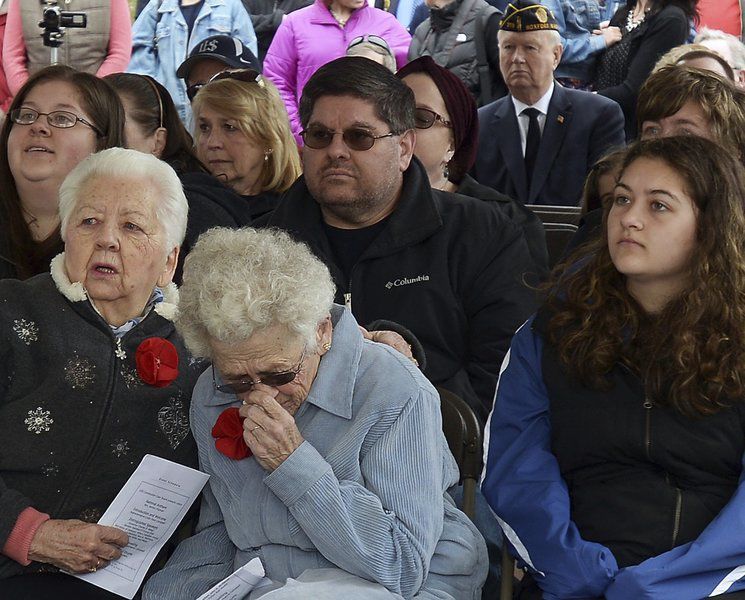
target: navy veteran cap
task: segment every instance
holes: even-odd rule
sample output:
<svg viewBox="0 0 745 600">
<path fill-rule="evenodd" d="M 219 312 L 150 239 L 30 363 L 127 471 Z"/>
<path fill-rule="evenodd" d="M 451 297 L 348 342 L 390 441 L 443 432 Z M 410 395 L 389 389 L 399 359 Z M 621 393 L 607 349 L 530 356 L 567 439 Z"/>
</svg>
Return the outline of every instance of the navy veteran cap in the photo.
<svg viewBox="0 0 745 600">
<path fill-rule="evenodd" d="M 260 72 L 261 70 L 257 59 L 254 55 L 239 39 L 226 35 L 215 35 L 201 41 L 193 48 L 188 57 L 177 69 L 177 77 L 187 80 L 189 72 L 195 63 L 202 59 L 212 59 L 225 63 L 229 68 L 242 69 L 250 68 Z"/>
<path fill-rule="evenodd" d="M 551 10 L 542 5 L 530 0 L 516 0 L 507 6 L 503 18 L 500 22 L 500 29 L 505 31 L 520 32 L 526 32 L 546 30 L 559 30 L 558 24 Z"/>
</svg>

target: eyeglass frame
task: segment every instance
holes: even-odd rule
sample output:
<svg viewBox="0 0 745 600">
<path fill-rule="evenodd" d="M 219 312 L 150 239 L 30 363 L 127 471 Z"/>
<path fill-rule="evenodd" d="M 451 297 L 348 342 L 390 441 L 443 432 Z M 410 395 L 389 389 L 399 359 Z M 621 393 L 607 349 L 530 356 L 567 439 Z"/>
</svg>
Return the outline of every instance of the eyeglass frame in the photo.
<svg viewBox="0 0 745 600">
<path fill-rule="evenodd" d="M 337 131 L 319 127 L 319 129 L 323 129 L 326 133 L 331 134 L 328 143 L 319 147 L 307 144 L 306 135 L 310 130 L 304 130 L 299 133 L 306 147 L 316 150 L 321 150 L 327 148 L 332 144 L 334 136 L 338 134 L 342 136 L 343 143 L 351 150 L 360 152 L 370 150 L 375 144 L 377 140 L 394 136 L 399 134 L 392 132 L 380 135 L 375 135 L 366 131 L 367 130 L 357 127 L 350 127 L 342 131 Z M 357 131 L 363 134 L 363 137 L 373 140 L 367 148 L 356 148 L 351 145 L 345 136 L 351 131 Z"/>
<path fill-rule="evenodd" d="M 225 69 L 213 75 L 206 83 L 196 83 L 188 86 L 186 92 L 190 102 L 193 101 L 199 91 L 205 86 L 212 82 L 226 79 L 230 79 L 247 83 L 255 83 L 264 89 L 265 83 L 262 75 L 254 69 Z"/>
<path fill-rule="evenodd" d="M 350 43 L 347 47 L 347 52 L 354 47 L 367 41 L 374 45 L 385 50 L 390 54 L 393 55 L 393 51 L 385 39 L 380 36 L 372 34 L 367 34 L 369 35 L 364 35 L 355 37 Z"/>
<path fill-rule="evenodd" d="M 218 385 L 216 381 L 214 363 L 211 365 L 212 369 L 213 389 L 222 393 L 236 395 L 245 393 L 251 390 L 255 385 L 262 384 L 272 387 L 277 387 L 291 383 L 295 380 L 302 370 L 304 362 L 307 356 L 307 343 L 306 343 L 296 367 L 290 370 L 272 373 L 268 374 L 268 377 L 275 377 L 292 374 L 294 376 L 287 381 L 277 384 L 265 383 L 263 379 L 249 380 L 240 380 L 233 383 L 225 383 Z M 235 389 L 235 385 L 242 386 L 238 389 Z"/>
<path fill-rule="evenodd" d="M 46 113 L 41 112 L 29 107 L 22 106 L 8 112 L 8 116 L 13 123 L 24 126 L 29 126 L 34 124 L 41 116 L 45 116 L 48 125 L 56 129 L 71 129 L 79 122 L 91 128 L 99 138 L 106 136 L 92 123 L 70 111 L 62 110 L 56 110 Z M 49 118 L 51 115 L 59 113 L 70 115 L 75 118 L 75 122 L 69 126 L 54 125 Z M 29 123 L 22 123 L 17 120 L 18 113 L 22 111 L 28 111 L 36 113 L 36 117 Z"/>
<path fill-rule="evenodd" d="M 415 128 L 424 130 L 429 129 L 433 126 L 435 122 L 440 122 L 444 127 L 452 129 L 453 127 L 453 122 L 445 119 L 438 113 L 434 110 L 423 107 L 415 107 Z M 416 111 L 423 111 L 429 113 L 433 116 L 431 123 L 425 127 L 421 127 L 416 124 Z"/>
</svg>

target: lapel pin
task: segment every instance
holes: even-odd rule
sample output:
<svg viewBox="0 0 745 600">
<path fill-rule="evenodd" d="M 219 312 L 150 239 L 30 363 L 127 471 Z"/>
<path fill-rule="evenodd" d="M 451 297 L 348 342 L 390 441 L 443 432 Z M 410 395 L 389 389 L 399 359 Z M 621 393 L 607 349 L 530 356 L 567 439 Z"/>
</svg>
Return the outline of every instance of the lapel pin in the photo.
<svg viewBox="0 0 745 600">
<path fill-rule="evenodd" d="M 564 116 L 563 115 L 559 115 L 557 118 L 557 122 L 560 124 L 563 124 L 564 120 Z"/>
</svg>

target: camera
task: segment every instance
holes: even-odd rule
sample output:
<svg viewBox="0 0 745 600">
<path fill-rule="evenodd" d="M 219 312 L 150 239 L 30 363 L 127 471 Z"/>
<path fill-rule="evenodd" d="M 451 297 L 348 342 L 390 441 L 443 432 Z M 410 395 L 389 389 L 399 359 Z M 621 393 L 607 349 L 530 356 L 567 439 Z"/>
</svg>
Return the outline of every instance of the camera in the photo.
<svg viewBox="0 0 745 600">
<path fill-rule="evenodd" d="M 70 12 L 59 9 L 59 6 L 47 6 L 44 10 L 43 17 L 38 26 L 44 28 L 44 32 L 56 33 L 61 32 L 64 27 L 88 27 L 88 15 L 81 12 Z"/>
<path fill-rule="evenodd" d="M 61 11 L 55 0 L 47 0 L 43 2 L 44 6 L 42 15 L 42 19 L 39 23 L 39 27 L 43 29 L 42 36 L 44 45 L 52 48 L 52 64 L 56 64 L 56 49 L 62 45 L 64 33 L 66 28 L 83 28 L 87 27 L 87 14 L 83 12 L 77 12 Z"/>
<path fill-rule="evenodd" d="M 83 12 L 75 12 L 61 11 L 59 6 L 47 6 L 43 12 L 43 19 L 38 25 L 46 30 L 54 31 L 58 31 L 62 28 L 68 27 L 75 28 L 83 28 L 87 27 L 87 15 Z"/>
</svg>

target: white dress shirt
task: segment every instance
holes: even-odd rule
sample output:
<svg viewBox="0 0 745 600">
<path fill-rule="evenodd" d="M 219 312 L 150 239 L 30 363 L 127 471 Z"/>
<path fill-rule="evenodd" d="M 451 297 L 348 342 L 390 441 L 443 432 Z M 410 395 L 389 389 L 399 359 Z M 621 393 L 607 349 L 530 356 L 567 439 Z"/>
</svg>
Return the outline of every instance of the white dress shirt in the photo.
<svg viewBox="0 0 745 600">
<path fill-rule="evenodd" d="M 530 118 L 526 115 L 521 115 L 522 111 L 528 108 L 536 108 L 540 113 L 538 118 L 541 134 L 543 133 L 547 116 L 548 109 L 555 85 L 553 81 L 545 94 L 533 105 L 528 105 L 522 102 L 513 96 L 510 96 L 515 107 L 520 133 L 523 158 L 525 155 L 528 129 Z"/>
</svg>

